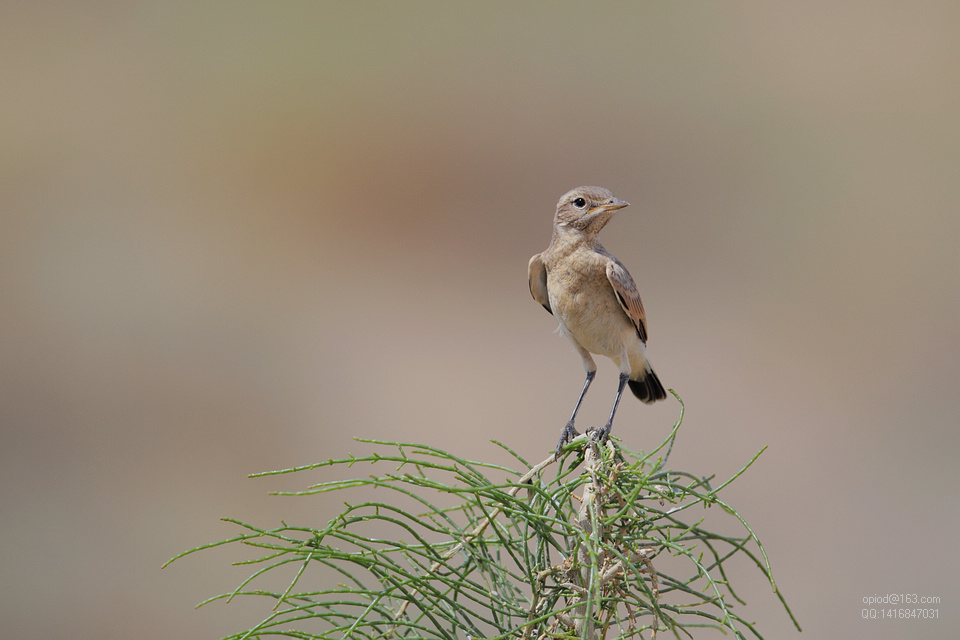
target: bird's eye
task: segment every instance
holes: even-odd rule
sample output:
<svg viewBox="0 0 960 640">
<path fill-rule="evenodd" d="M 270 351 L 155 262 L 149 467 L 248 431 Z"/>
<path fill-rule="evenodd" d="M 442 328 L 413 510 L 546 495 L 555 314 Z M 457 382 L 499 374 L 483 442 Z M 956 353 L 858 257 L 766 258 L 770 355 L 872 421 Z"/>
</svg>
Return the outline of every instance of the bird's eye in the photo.
<svg viewBox="0 0 960 640">
<path fill-rule="evenodd" d="M 586 202 L 584 198 L 581 197 L 577 197 L 573 202 L 573 203 L 576 207 L 581 209 L 585 207 Z"/>
</svg>

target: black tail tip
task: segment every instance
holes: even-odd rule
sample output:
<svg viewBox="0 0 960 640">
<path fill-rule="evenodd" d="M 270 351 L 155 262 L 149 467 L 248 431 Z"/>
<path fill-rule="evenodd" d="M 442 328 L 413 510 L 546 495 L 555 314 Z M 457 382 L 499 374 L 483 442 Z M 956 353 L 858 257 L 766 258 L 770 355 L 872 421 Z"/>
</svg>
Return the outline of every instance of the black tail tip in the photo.
<svg viewBox="0 0 960 640">
<path fill-rule="evenodd" d="M 643 402 L 649 404 L 666 398 L 667 394 L 658 377 L 653 371 L 647 371 L 644 376 L 636 380 L 629 379 L 628 384 L 631 390 L 636 397 Z"/>
</svg>

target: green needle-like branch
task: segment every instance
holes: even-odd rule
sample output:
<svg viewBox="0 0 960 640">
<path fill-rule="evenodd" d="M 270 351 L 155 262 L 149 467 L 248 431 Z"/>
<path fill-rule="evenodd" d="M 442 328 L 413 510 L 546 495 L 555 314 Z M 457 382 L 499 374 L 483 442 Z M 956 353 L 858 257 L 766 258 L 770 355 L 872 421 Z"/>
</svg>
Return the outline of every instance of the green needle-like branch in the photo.
<svg viewBox="0 0 960 640">
<path fill-rule="evenodd" d="M 236 562 L 259 567 L 233 590 L 200 603 L 254 596 L 271 600 L 270 610 L 257 626 L 228 638 L 407 638 L 531 640 L 535 638 L 655 638 L 660 631 L 691 637 L 691 630 L 708 625 L 745 639 L 746 631 L 761 639 L 758 630 L 740 614 L 744 604 L 728 581 L 727 570 L 735 561 L 755 566 L 770 584 L 796 626 L 796 622 L 774 580 L 767 553 L 745 518 L 720 496 L 723 489 L 743 476 L 762 451 L 727 480 L 711 488 L 711 477 L 667 467 L 683 416 L 682 401 L 679 417 L 668 436 L 648 453 L 632 453 L 610 439 L 603 447 L 584 435 L 568 444 L 552 478 L 544 473 L 555 460 L 553 453 L 532 467 L 506 445 L 495 443 L 522 465 L 522 472 L 497 464 L 469 460 L 431 446 L 362 440 L 376 451 L 263 474 L 257 477 L 331 469 L 347 470 L 366 463 L 384 471 L 374 475 L 326 480 L 283 495 L 306 497 L 335 491 L 352 500 L 325 524 L 264 528 L 225 518 L 243 531 L 238 535 L 179 554 L 169 562 L 201 550 L 238 543 L 259 554 Z M 279 591 L 252 586 L 284 575 Z M 720 533 L 715 528 L 720 521 L 729 532 L 731 522 L 740 534 Z"/>
</svg>

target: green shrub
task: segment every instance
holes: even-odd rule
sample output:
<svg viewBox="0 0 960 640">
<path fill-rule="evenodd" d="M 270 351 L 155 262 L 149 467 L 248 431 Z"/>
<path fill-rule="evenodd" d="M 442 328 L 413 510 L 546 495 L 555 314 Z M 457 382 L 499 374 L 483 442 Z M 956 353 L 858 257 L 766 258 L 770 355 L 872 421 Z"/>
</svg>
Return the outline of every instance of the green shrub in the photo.
<svg viewBox="0 0 960 640">
<path fill-rule="evenodd" d="M 390 493 L 377 502 L 368 498 L 383 491 L 363 491 L 364 501 L 348 505 L 323 527 L 286 525 L 268 530 L 228 518 L 244 531 L 237 536 L 182 553 L 171 561 L 199 550 L 238 543 L 262 550 L 263 556 L 243 563 L 260 567 L 234 590 L 200 604 L 252 595 L 268 599 L 271 611 L 259 625 L 230 639 L 282 636 L 296 638 L 590 638 L 656 637 L 657 631 L 688 635 L 697 627 L 716 627 L 743 639 L 745 630 L 762 637 L 734 608 L 744 604 L 726 578 L 725 567 L 734 557 L 744 557 L 764 574 L 789 615 L 793 618 L 774 581 L 764 548 L 745 520 L 718 495 L 756 460 L 762 450 L 735 475 L 713 489 L 708 478 L 666 467 L 683 415 L 682 402 L 680 415 L 668 437 L 650 453 L 632 453 L 611 440 L 601 447 L 584 435 L 570 443 L 552 478 L 545 477 L 553 456 L 533 466 L 498 442 L 525 470 L 468 460 L 426 445 L 369 441 L 378 452 L 258 475 L 301 473 L 320 467 L 349 468 L 368 463 L 383 471 L 377 475 L 326 482 L 287 495 L 302 496 L 360 488 L 387 489 Z M 722 513 L 739 533 L 728 536 L 705 528 L 706 510 Z M 287 575 L 283 592 L 252 587 L 267 576 Z"/>
</svg>

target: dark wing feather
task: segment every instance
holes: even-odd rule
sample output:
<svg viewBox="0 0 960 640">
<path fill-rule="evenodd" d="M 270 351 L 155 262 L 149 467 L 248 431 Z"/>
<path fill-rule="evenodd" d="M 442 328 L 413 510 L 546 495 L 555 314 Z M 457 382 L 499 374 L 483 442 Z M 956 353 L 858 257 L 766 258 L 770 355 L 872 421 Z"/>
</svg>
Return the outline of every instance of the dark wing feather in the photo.
<svg viewBox="0 0 960 640">
<path fill-rule="evenodd" d="M 606 275 L 612 286 L 622 309 L 634 325 L 642 342 L 646 343 L 647 337 L 647 331 L 643 306 L 634 281 L 625 267 L 612 256 L 606 267 Z"/>
</svg>

